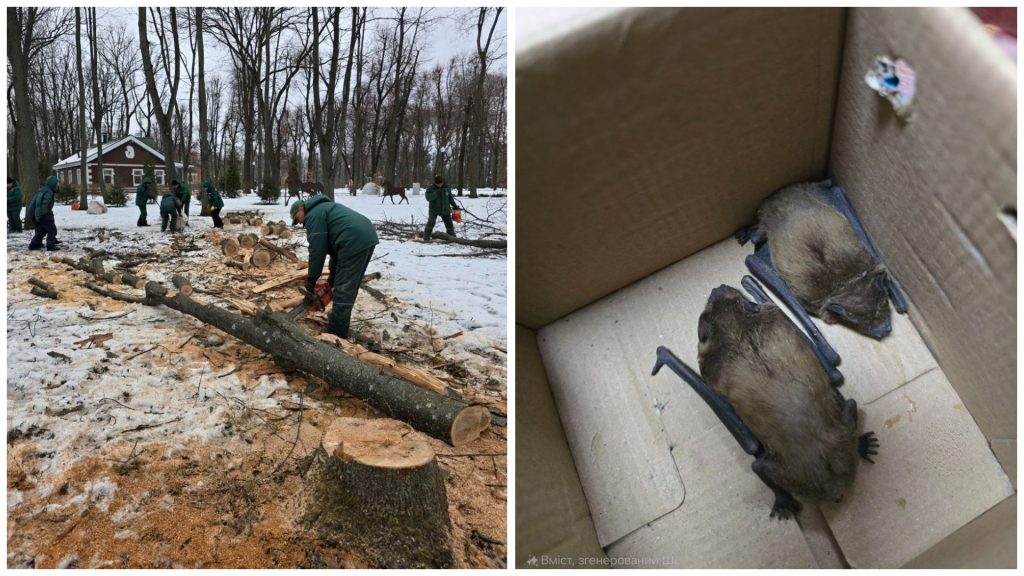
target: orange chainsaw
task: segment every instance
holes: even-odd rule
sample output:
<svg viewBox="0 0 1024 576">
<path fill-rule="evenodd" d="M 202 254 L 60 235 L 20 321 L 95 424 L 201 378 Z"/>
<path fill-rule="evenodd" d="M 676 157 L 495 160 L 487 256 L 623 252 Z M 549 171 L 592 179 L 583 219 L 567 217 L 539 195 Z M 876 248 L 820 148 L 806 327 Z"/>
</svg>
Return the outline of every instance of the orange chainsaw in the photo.
<svg viewBox="0 0 1024 576">
<path fill-rule="evenodd" d="M 307 310 L 311 309 L 315 311 L 320 311 L 325 309 L 332 299 L 332 286 L 326 281 L 321 279 L 316 282 L 313 294 L 314 303 L 311 307 L 307 307 L 305 300 L 297 306 L 291 310 L 290 315 L 293 319 L 297 319 Z M 298 289 L 306 296 L 311 296 L 305 288 L 301 287 Z"/>
</svg>

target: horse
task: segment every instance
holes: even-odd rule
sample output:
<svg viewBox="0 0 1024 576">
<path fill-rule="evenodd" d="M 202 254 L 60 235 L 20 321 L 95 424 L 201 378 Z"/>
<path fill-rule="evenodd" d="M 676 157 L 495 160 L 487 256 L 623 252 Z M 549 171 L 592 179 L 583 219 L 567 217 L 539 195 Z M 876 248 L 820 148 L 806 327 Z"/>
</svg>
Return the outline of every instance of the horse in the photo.
<svg viewBox="0 0 1024 576">
<path fill-rule="evenodd" d="M 395 195 L 399 195 L 402 199 L 397 203 L 400 204 L 403 199 L 407 203 L 410 203 L 406 195 L 404 188 L 393 185 L 389 180 L 384 179 L 381 187 L 382 205 L 385 197 L 390 197 L 393 204 L 395 203 L 393 197 Z"/>
</svg>

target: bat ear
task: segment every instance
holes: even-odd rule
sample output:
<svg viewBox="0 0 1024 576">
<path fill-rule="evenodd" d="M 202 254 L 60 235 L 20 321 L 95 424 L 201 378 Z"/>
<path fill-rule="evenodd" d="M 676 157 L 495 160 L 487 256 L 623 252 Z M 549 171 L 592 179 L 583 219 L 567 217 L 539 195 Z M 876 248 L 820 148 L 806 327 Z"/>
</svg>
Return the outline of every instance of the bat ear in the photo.
<svg viewBox="0 0 1024 576">
<path fill-rule="evenodd" d="M 747 300 L 744 297 L 743 302 L 743 309 L 746 314 L 751 315 L 758 313 L 761 309 L 760 305 L 754 302 Z"/>
</svg>

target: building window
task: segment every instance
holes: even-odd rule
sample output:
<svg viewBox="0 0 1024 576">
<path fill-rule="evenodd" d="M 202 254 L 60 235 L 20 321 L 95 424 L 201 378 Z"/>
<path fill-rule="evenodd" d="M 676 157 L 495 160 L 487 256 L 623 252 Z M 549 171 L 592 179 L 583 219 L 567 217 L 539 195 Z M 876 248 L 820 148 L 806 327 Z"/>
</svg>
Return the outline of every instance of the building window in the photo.
<svg viewBox="0 0 1024 576">
<path fill-rule="evenodd" d="M 143 169 L 132 169 L 132 180 L 133 186 L 137 186 L 141 183 L 143 176 L 144 178 L 144 173 Z"/>
<path fill-rule="evenodd" d="M 156 184 L 160 186 L 165 185 L 165 175 L 163 170 L 155 170 L 155 176 Z"/>
<path fill-rule="evenodd" d="M 105 184 L 114 185 L 114 168 L 103 168 L 103 180 Z"/>
</svg>

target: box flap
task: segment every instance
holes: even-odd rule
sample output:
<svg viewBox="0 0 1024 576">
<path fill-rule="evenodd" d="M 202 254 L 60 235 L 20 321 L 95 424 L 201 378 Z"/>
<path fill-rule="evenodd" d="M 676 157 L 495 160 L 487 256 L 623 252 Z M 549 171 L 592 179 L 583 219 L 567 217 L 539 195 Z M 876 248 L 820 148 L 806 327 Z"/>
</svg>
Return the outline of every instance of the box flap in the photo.
<svg viewBox="0 0 1024 576">
<path fill-rule="evenodd" d="M 516 57 L 517 159 L 517 251 L 525 257 L 516 258 L 517 322 L 534 329 L 705 247 L 753 220 L 756 207 L 766 194 L 790 182 L 821 177 L 826 169 L 845 11 L 838 8 L 816 9 L 634 9 L 616 12 L 568 36 L 532 45 Z"/>
<path fill-rule="evenodd" d="M 1001 210 L 1017 206 L 1016 153 L 1016 68 L 966 9 L 877 9 L 857 8 L 850 11 L 830 168 L 834 178 L 845 187 L 870 236 L 916 308 L 915 322 L 951 383 L 988 438 L 1016 439 L 1016 242 L 999 219 Z M 910 123 L 897 118 L 891 106 L 865 85 L 864 74 L 880 54 L 903 58 L 915 69 L 916 94 Z"/>
<path fill-rule="evenodd" d="M 593 524 L 544 372 L 533 331 L 517 325 L 516 330 L 516 396 L 515 400 L 516 492 L 515 504 L 516 514 L 516 566 L 520 568 L 552 568 L 541 560 L 545 557 L 582 557 L 603 558 L 605 554 L 598 543 Z"/>
</svg>

